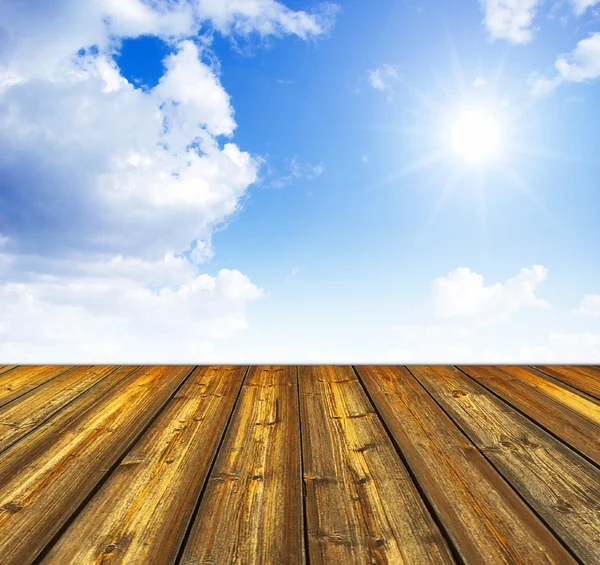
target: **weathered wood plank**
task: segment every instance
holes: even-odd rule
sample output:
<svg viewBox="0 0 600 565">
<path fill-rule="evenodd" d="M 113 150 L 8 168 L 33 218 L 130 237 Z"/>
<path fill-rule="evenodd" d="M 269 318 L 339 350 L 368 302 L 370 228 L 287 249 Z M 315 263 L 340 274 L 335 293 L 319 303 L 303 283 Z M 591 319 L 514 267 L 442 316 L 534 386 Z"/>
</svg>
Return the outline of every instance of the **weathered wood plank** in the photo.
<svg viewBox="0 0 600 565">
<path fill-rule="evenodd" d="M 198 367 L 160 415 L 125 457 L 105 484 L 94 496 L 45 557 L 43 563 L 83 565 L 101 563 L 137 564 L 156 563 L 167 565 L 174 563 L 180 546 L 234 404 L 246 370 L 244 367 Z M 221 515 L 224 510 L 217 504 L 215 515 Z M 299 514 L 298 508 L 289 509 Z M 228 540 L 218 539 L 221 544 Z"/>
<path fill-rule="evenodd" d="M 466 563 L 504 564 L 527 563 L 563 564 L 576 563 L 574 559 L 554 536 L 435 402 L 405 367 L 370 366 L 358 368 L 358 372 L 412 471 L 437 513 L 454 545 Z"/>
<path fill-rule="evenodd" d="M 596 463 L 600 465 L 600 405 L 590 397 L 579 395 L 574 389 L 548 382 L 541 374 L 531 372 L 522 367 L 462 366 L 462 370 L 478 382 L 484 385 L 509 403 L 516 407 Z"/>
<path fill-rule="evenodd" d="M 457 369 L 452 367 L 408 367 L 421 383 L 516 490 L 537 512 L 550 527 L 584 563 L 600 564 L 600 470 L 558 440 L 489 392 Z"/>
<path fill-rule="evenodd" d="M 4 366 L 0 366 L 0 375 L 9 371 L 19 366 L 15 365 L 2 365 Z"/>
<path fill-rule="evenodd" d="M 98 399 L 96 387 L 69 405 L 54 418 L 27 436 L 0 455 L 0 564 L 23 565 L 31 563 L 89 494 L 114 463 L 120 459 L 147 424 L 161 409 L 191 371 L 191 367 L 144 367 L 132 372 L 131 368 L 122 368 L 130 373 Z M 90 404 L 86 396 L 96 397 Z"/>
<path fill-rule="evenodd" d="M 553 366 L 541 365 L 532 367 L 538 370 L 585 393 L 597 399 L 600 399 L 600 370 L 594 367 L 588 366 Z"/>
<path fill-rule="evenodd" d="M 0 375 L 0 406 L 2 406 L 55 377 L 72 368 L 68 366 L 21 366 L 4 373 Z"/>
<path fill-rule="evenodd" d="M 64 406 L 92 387 L 117 368 L 116 366 L 96 366 L 94 367 L 76 367 L 57 376 L 0 408 L 0 453 L 47 420 L 55 414 Z"/>
<path fill-rule="evenodd" d="M 181 560 L 182 565 L 203 563 L 256 565 L 279 564 L 301 565 L 305 562 L 304 545 L 299 422 L 296 367 L 269 367 L 252 367 L 242 389 L 239 400 L 212 472 Z"/>
<path fill-rule="evenodd" d="M 314 565 L 379 563 L 400 564 L 455 563 L 454 559 L 443 536 L 432 518 L 385 430 L 351 367 L 301 367 L 299 373 L 307 520 L 310 563 Z"/>
</svg>

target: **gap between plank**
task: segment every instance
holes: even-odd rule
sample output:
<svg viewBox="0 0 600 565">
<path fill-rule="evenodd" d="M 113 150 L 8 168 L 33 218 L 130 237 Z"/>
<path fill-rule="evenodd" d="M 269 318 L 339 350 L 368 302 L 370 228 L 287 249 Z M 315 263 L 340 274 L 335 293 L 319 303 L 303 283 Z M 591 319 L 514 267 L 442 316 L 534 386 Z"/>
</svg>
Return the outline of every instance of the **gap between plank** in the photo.
<svg viewBox="0 0 600 565">
<path fill-rule="evenodd" d="M 475 383 L 483 388 L 493 396 L 497 398 L 505 404 L 512 408 L 532 423 L 546 432 L 561 443 L 567 448 L 574 452 L 596 468 L 600 470 L 600 466 L 593 460 L 563 439 L 550 429 L 530 416 L 518 407 L 511 403 L 509 400 L 505 399 L 493 390 L 467 373 L 458 366 L 453 366 Z M 571 409 L 565 406 L 565 410 L 571 411 Z M 504 371 L 509 375 L 511 374 L 507 371 Z"/>
<path fill-rule="evenodd" d="M 200 489 L 200 491 L 187 525 L 179 548 L 174 561 L 174 565 L 180 565 L 184 552 L 200 509 L 203 497 L 210 479 L 232 419 L 237 407 L 240 396 L 246 381 L 248 377 L 251 366 L 247 366 L 240 386 L 239 387 L 228 418 L 223 429 L 223 432 L 219 440 L 211 462 L 205 477 L 204 482 Z"/>
<path fill-rule="evenodd" d="M 531 365 L 525 366 L 528 370 L 545 378 L 550 382 L 556 381 L 561 386 L 567 387 L 567 390 L 571 389 L 585 398 L 597 403 L 600 401 L 600 398 L 597 397 L 562 379 L 548 373 L 537 366 Z M 578 366 L 585 368 L 593 367 L 595 366 L 583 365 Z M 568 365 L 565 367 L 576 366 L 578 365 Z"/>
<path fill-rule="evenodd" d="M 136 436 L 125 447 L 122 453 L 109 468 L 96 484 L 88 493 L 82 501 L 33 561 L 31 565 L 39 565 L 57 541 L 70 526 L 88 503 L 102 487 L 132 448 L 158 418 L 174 397 L 190 378 L 190 377 L 199 366 L 194 366 L 180 384 L 175 389 L 165 400 Z"/>
<path fill-rule="evenodd" d="M 72 404 L 75 401 L 92 390 L 95 387 L 101 383 L 110 376 L 114 374 L 118 370 L 126 366 L 122 365 L 117 367 L 88 388 L 65 404 L 58 410 L 47 418 L 5 447 L 0 450 L 0 455 L 12 447 L 33 432 L 62 413 L 62 411 Z M 140 369 L 138 367 L 128 374 L 131 375 Z M 8 406 L 10 402 L 2 407 Z M 72 368 L 78 367 L 76 366 Z M 118 384 L 118 382 L 114 385 Z"/>
<path fill-rule="evenodd" d="M 385 420 L 382 416 L 377 405 L 372 398 L 359 373 L 353 364 L 351 367 L 355 374 L 361 387 L 365 393 L 372 407 L 397 453 L 399 457 L 429 513 L 445 539 L 451 553 L 457 564 L 464 565 L 468 565 L 460 554 L 458 550 L 454 545 L 445 526 L 435 511 L 434 506 L 425 492 L 408 462 L 400 446 L 396 441 Z"/>
<path fill-rule="evenodd" d="M 303 436 L 302 431 L 302 416 L 299 380 L 299 366 L 296 366 L 296 383 L 297 395 L 298 417 L 299 429 L 300 465 L 301 477 L 302 499 L 303 525 L 303 533 L 305 549 L 305 561 L 306 565 L 310 565 L 310 553 L 306 499 L 306 486 L 304 478 Z"/>
<path fill-rule="evenodd" d="M 487 456 L 484 451 L 480 449 L 469 437 L 448 411 L 446 411 L 436 399 L 421 382 L 415 374 L 411 371 L 409 367 L 406 367 L 407 370 L 435 403 L 450 419 L 463 435 L 484 458 L 490 464 L 492 468 L 510 488 L 525 505 L 560 543 L 574 559 L 578 563 L 585 565 L 571 549 L 567 543 L 554 530 L 546 521 L 521 494 Z M 451 366 L 456 368 L 461 372 L 465 374 L 469 379 L 474 380 L 457 366 Z M 501 402 L 511 407 L 511 405 L 505 402 L 503 399 L 499 398 Z"/>
<path fill-rule="evenodd" d="M 47 383 L 64 374 L 76 368 L 76 366 L 67 366 L 67 368 L 45 381 L 25 391 L 21 394 L 4 403 L 5 404 L 0 404 L 0 408 L 6 406 L 19 399 L 30 392 L 33 391 Z M 18 368 L 23 368 L 28 366 L 15 366 L 14 368 L 1 374 L 0 377 L 10 373 Z M 44 367 L 51 367 L 55 365 L 34 365 L 33 367 L 43 366 Z"/>
</svg>

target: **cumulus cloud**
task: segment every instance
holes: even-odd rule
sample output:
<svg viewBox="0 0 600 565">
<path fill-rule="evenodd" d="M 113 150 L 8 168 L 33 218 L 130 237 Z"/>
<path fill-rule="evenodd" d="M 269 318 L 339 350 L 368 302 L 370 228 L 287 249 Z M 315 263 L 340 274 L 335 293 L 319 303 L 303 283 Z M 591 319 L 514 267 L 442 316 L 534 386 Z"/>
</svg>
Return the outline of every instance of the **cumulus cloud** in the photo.
<svg viewBox="0 0 600 565">
<path fill-rule="evenodd" d="M 533 95 L 547 94 L 564 82 L 575 82 L 579 83 L 593 80 L 600 77 L 600 32 L 593 33 L 587 38 L 580 41 L 572 52 L 558 57 L 555 63 L 555 73 L 551 77 L 536 72 L 530 77 L 531 91 Z"/>
<path fill-rule="evenodd" d="M 594 295 L 588 295 L 583 298 L 580 307 L 572 311 L 573 313 L 580 314 L 591 317 L 596 318 L 600 318 L 600 295 L 596 294 Z"/>
<path fill-rule="evenodd" d="M 547 268 L 537 265 L 529 269 L 524 268 L 514 277 L 507 280 L 504 284 L 498 283 L 490 285 L 485 285 L 483 276 L 473 272 L 467 268 L 458 268 L 447 275 L 436 279 L 431 284 L 431 291 L 434 314 L 441 318 L 464 318 L 484 321 L 485 322 L 497 319 L 506 319 L 523 308 L 532 308 L 549 309 L 550 305 L 547 301 L 539 298 L 535 294 L 539 286 L 547 278 Z"/>
<path fill-rule="evenodd" d="M 230 98 L 220 82 L 218 61 L 210 50 L 211 34 L 277 36 L 292 34 L 308 40 L 329 31 L 337 8 L 323 3 L 311 13 L 291 10 L 275 0 L 190 0 L 186 2 L 129 0 L 57 0 L 53 2 L 8 0 L 3 2 L 0 32 L 0 355 L 18 361 L 151 359 L 178 361 L 188 347 L 209 350 L 211 339 L 225 338 L 245 327 L 245 303 L 260 297 L 263 292 L 239 271 L 223 269 L 215 276 L 200 273 L 198 265 L 212 257 L 211 233 L 238 209 L 249 186 L 257 180 L 261 160 L 243 150 L 232 140 L 236 125 Z M 123 39 L 150 34 L 169 42 L 171 53 L 164 62 L 167 70 L 153 89 L 136 89 L 122 75 L 114 60 Z"/>
<path fill-rule="evenodd" d="M 527 43 L 531 41 L 533 34 L 533 21 L 543 0 L 481 0 L 482 5 L 485 13 L 484 23 L 492 39 L 504 39 L 517 44 Z"/>
<path fill-rule="evenodd" d="M 126 268 L 140 267 L 135 265 L 108 265 L 116 272 L 111 276 L 64 278 L 45 276 L 27 284 L 7 283 L 0 285 L 0 358 L 22 362 L 72 363 L 85 361 L 102 362 L 108 359 L 120 363 L 197 361 L 214 340 L 225 339 L 246 328 L 244 310 L 246 302 L 260 297 L 263 292 L 238 271 L 222 269 L 216 276 L 202 275 L 185 278 L 186 282 L 173 288 L 167 286 L 154 290 L 139 285 L 140 269 L 134 269 L 132 278 Z M 178 276 L 168 270 L 167 277 Z"/>
<path fill-rule="evenodd" d="M 389 64 L 385 64 L 373 69 L 367 70 L 368 79 L 371 86 L 377 90 L 383 92 L 387 91 L 391 93 L 395 85 L 399 78 L 397 68 Z"/>
</svg>

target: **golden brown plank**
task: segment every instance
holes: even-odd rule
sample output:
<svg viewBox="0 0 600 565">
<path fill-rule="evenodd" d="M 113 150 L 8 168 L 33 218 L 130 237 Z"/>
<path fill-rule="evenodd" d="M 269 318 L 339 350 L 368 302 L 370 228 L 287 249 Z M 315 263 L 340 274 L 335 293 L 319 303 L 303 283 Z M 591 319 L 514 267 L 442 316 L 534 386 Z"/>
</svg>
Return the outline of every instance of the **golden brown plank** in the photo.
<svg viewBox="0 0 600 565">
<path fill-rule="evenodd" d="M 454 367 L 409 367 L 409 369 L 515 489 L 538 513 L 551 528 L 584 563 L 600 564 L 600 470 L 567 447 L 560 441 L 540 428 Z"/>
<path fill-rule="evenodd" d="M 553 366 L 541 365 L 532 367 L 550 376 L 600 400 L 600 369 L 589 366 Z"/>
<path fill-rule="evenodd" d="M 574 389 L 557 381 L 551 382 L 540 373 L 534 373 L 522 367 L 462 366 L 461 370 L 536 421 L 596 463 L 600 465 L 600 404 L 589 396 L 580 394 Z"/>
<path fill-rule="evenodd" d="M 116 470 L 61 537 L 43 561 L 45 563 L 82 565 L 109 562 L 123 564 L 156 563 L 163 565 L 174 563 L 180 546 L 241 385 L 246 369 L 242 367 L 202 367 L 196 369 L 157 419 L 121 462 Z"/>
<path fill-rule="evenodd" d="M 118 367 L 114 366 L 95 366 L 93 367 L 77 367 L 61 374 L 0 408 L 0 453 L 54 415 L 64 406 L 93 386 Z"/>
<path fill-rule="evenodd" d="M 445 413 L 432 399 L 405 367 L 358 367 L 360 376 L 419 483 L 434 507 L 454 545 L 466 563 L 505 564 L 513 563 L 566 564 L 575 563 L 575 560 Z"/>
<path fill-rule="evenodd" d="M 17 367 L 17 365 L 2 365 L 4 366 L 0 366 L 0 375 L 9 371 Z"/>
<path fill-rule="evenodd" d="M 296 367 L 253 367 L 245 382 L 237 405 L 211 475 L 181 561 L 182 565 L 205 563 L 225 564 L 234 563 L 247 565 L 290 564 L 304 564 L 304 546 L 299 424 Z"/>
<path fill-rule="evenodd" d="M 454 563 L 448 545 L 428 511 L 407 471 L 351 367 L 301 367 L 299 376 L 309 552 L 310 562 L 314 565 L 379 563 L 403 564 Z"/>
<path fill-rule="evenodd" d="M 31 390 L 41 385 L 60 374 L 72 368 L 68 366 L 21 366 L 0 375 L 0 407 Z"/>
<path fill-rule="evenodd" d="M 127 450 L 147 424 L 160 410 L 191 371 L 191 367 L 144 367 L 132 372 L 128 367 L 116 372 L 129 371 L 126 377 L 91 405 L 86 396 L 94 397 L 95 389 L 69 405 L 56 417 L 27 436 L 0 455 L 0 564 L 24 565 L 31 563 L 112 466 Z"/>
</svg>

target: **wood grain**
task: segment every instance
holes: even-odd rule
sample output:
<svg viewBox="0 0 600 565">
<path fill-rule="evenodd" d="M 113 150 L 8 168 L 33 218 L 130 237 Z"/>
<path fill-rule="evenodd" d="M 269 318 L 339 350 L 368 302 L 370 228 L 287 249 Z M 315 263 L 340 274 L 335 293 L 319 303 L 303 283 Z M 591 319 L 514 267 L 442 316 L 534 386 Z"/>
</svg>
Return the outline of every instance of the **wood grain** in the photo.
<svg viewBox="0 0 600 565">
<path fill-rule="evenodd" d="M 17 367 L 17 365 L 2 365 L 4 366 L 0 366 L 0 375 L 9 371 Z"/>
<path fill-rule="evenodd" d="M 145 367 L 132 372 L 131 368 L 124 368 L 129 374 L 93 403 L 75 401 L 46 425 L 42 426 L 0 455 L 0 528 L 4 534 L 0 541 L 0 564 L 25 565 L 31 563 L 114 464 L 127 450 L 154 415 L 158 413 L 170 397 L 190 373 L 192 367 Z"/>
<path fill-rule="evenodd" d="M 408 367 L 413 374 L 516 490 L 584 563 L 600 564 L 600 470 L 575 453 L 560 441 L 540 428 L 454 367 Z"/>
<path fill-rule="evenodd" d="M 304 545 L 299 423 L 296 367 L 253 367 L 243 386 L 237 406 L 202 499 L 197 518 L 193 526 L 181 561 L 182 565 L 203 563 L 256 565 L 281 564 L 304 564 Z"/>
<path fill-rule="evenodd" d="M 167 565 L 174 563 L 183 538 L 242 382 L 246 369 L 242 367 L 203 367 L 196 369 L 165 409 L 121 462 L 113 474 L 65 532 L 45 558 L 42 563 L 83 565 L 99 563 L 139 564 L 156 563 Z"/>
<path fill-rule="evenodd" d="M 542 365 L 532 367 L 587 394 L 588 394 L 596 399 L 600 399 L 600 369 L 589 366 L 553 366 Z"/>
<path fill-rule="evenodd" d="M 93 367 L 76 367 L 57 376 L 0 408 L 0 453 L 57 413 L 60 409 L 96 384 L 118 367 L 115 366 L 97 366 Z"/>
<path fill-rule="evenodd" d="M 402 564 L 455 563 L 445 539 L 434 522 L 384 428 L 350 367 L 301 367 L 299 375 L 302 422 L 304 472 L 310 563 L 314 565 L 349 564 Z"/>
<path fill-rule="evenodd" d="M 454 545 L 466 563 L 505 564 L 529 563 L 558 565 L 577 562 L 434 401 L 405 367 L 358 367 L 359 374 L 417 480 L 436 511 Z"/>
<path fill-rule="evenodd" d="M 596 463 L 600 465 L 600 431 L 598 419 L 600 412 L 600 404 L 590 397 L 579 394 L 573 389 L 556 381 L 559 386 L 546 380 L 541 374 L 535 374 L 522 367 L 461 366 L 461 370 L 533 419 Z"/>
<path fill-rule="evenodd" d="M 0 375 L 0 406 L 2 406 L 55 377 L 72 368 L 68 366 L 20 366 L 4 373 Z"/>
</svg>

